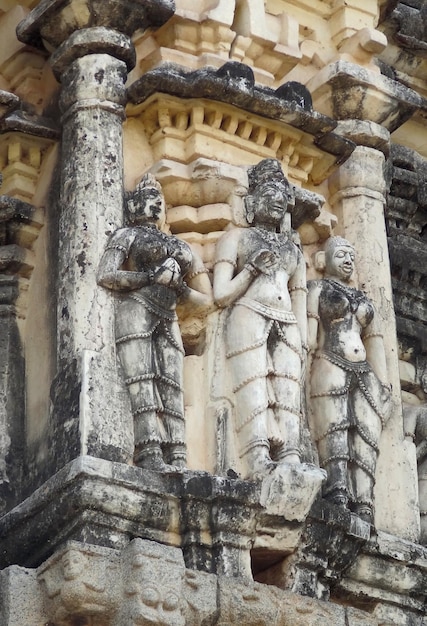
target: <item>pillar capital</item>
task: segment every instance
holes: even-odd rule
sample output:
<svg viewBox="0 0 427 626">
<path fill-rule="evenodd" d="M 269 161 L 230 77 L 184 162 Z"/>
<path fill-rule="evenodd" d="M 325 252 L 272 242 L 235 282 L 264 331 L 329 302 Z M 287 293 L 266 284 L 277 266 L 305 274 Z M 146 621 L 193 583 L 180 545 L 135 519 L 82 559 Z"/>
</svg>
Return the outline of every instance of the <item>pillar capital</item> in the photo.
<svg viewBox="0 0 427 626">
<path fill-rule="evenodd" d="M 76 31 L 93 27 L 103 27 L 114 30 L 129 36 L 137 30 L 161 26 L 172 16 L 175 10 L 175 0 L 41 0 L 37 7 L 18 25 L 17 32 L 18 39 L 24 43 L 40 48 L 45 47 L 50 50 L 57 48 Z"/>
<path fill-rule="evenodd" d="M 99 54 L 107 54 L 125 63 L 128 71 L 134 67 L 136 59 L 134 47 L 129 37 L 114 30 L 102 26 L 98 27 L 93 27 L 73 32 L 67 40 L 63 42 L 51 56 L 51 65 L 56 78 L 61 82 L 61 77 L 66 70 L 75 60 L 80 59 L 88 55 Z"/>
<path fill-rule="evenodd" d="M 338 121 L 335 133 L 350 140 L 358 146 L 363 146 L 377 150 L 383 153 L 385 157 L 388 157 L 390 152 L 390 133 L 388 129 L 381 125 L 371 121 L 367 120 L 350 119 L 346 120 Z"/>
</svg>

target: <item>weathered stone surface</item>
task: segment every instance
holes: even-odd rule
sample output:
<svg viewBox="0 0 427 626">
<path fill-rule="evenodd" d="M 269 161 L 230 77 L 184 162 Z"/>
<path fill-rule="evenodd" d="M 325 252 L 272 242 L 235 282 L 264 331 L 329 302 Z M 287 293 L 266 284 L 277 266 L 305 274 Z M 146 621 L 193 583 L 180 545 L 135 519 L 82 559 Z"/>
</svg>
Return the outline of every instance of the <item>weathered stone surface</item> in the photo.
<svg viewBox="0 0 427 626">
<path fill-rule="evenodd" d="M 389 0 L 382 6 L 381 22 L 386 34 L 391 38 L 400 46 L 415 54 L 423 57 L 427 56 L 427 11 L 425 2 L 422 0 L 403 0 L 402 2 Z"/>
<path fill-rule="evenodd" d="M 134 48 L 129 37 L 110 29 L 100 26 L 75 31 L 70 35 L 66 41 L 59 46 L 51 56 L 50 61 L 56 77 L 60 81 L 62 75 L 72 62 L 89 54 L 108 54 L 125 62 L 129 72 L 134 66 L 136 61 Z"/>
<path fill-rule="evenodd" d="M 395 130 L 411 117 L 417 110 L 426 108 L 426 101 L 415 91 L 396 81 L 346 61 L 339 60 L 328 65 L 319 72 L 309 81 L 308 85 L 313 97 L 313 103 L 317 110 L 338 120 L 353 119 L 372 121 L 385 127 L 391 132 Z"/>
<path fill-rule="evenodd" d="M 289 464 L 278 467 L 262 481 L 260 504 L 266 509 L 266 515 L 281 515 L 287 520 L 301 522 L 305 520 L 313 503 L 319 492 L 322 484 L 326 478 L 325 472 L 315 466 L 302 463 L 293 465 Z"/>
<path fill-rule="evenodd" d="M 81 2 L 77 0 L 42 0 L 32 12 L 18 25 L 17 32 L 18 39 L 23 42 L 42 49 L 44 40 L 54 47 L 59 47 L 75 30 L 99 26 L 111 28 L 130 36 L 136 29 L 162 25 L 168 19 L 173 15 L 175 8 L 174 0 L 117 0 L 85 0 Z"/>
<path fill-rule="evenodd" d="M 136 538 L 122 551 L 75 542 L 69 542 L 36 570 L 28 570 L 15 566 L 6 569 L 0 576 L 0 589 L 2 626 L 35 626 L 48 621 L 56 626 L 67 626 L 89 620 L 94 624 L 110 623 L 114 626 L 133 626 L 144 624 L 164 626 L 226 626 L 239 623 L 249 626 L 378 626 L 378 620 L 362 611 L 295 595 L 272 586 L 192 571 L 185 568 L 181 550 Z M 24 598 L 32 602 L 25 605 Z"/>
<path fill-rule="evenodd" d="M 12 566 L 0 572 L 0 622 L 4 626 L 39 626 L 48 620 L 48 614 L 44 611 L 43 599 L 37 579 L 37 572 L 33 569 L 26 569 L 15 566 Z"/>
<path fill-rule="evenodd" d="M 25 378 L 24 360 L 21 340 L 16 321 L 16 312 L 14 304 L 18 295 L 18 282 L 16 277 L 0 274 L 0 281 L 0 511 L 3 513 L 18 502 L 21 494 L 24 456 L 25 434 L 25 397 L 23 385 Z M 0 246 L 0 268 L 17 269 L 16 265 L 20 266 L 20 261 L 13 259 L 4 259 L 2 251 L 10 246 Z"/>
<path fill-rule="evenodd" d="M 17 503 L 22 495 L 22 480 L 24 464 L 25 432 L 25 368 L 23 346 L 17 323 L 16 301 L 19 295 L 19 276 L 30 277 L 33 266 L 27 250 L 23 246 L 18 244 L 20 229 L 31 222 L 34 212 L 34 206 L 7 196 L 0 196 L 0 370 L 0 509 L 3 513 Z"/>
<path fill-rule="evenodd" d="M 366 604 L 377 605 L 376 614 L 387 616 L 386 623 L 407 625 L 412 624 L 422 624 L 425 613 L 426 581 L 425 570 L 427 562 L 426 557 L 426 549 L 416 544 L 399 540 L 385 533 L 378 532 L 362 549 L 355 561 L 347 571 L 345 579 L 339 582 L 335 593 L 342 593 L 351 601 L 357 598 L 363 598 Z"/>
<path fill-rule="evenodd" d="M 261 505 L 261 485 L 236 479 L 215 477 L 203 472 L 154 472 L 84 456 L 64 468 L 24 502 L 0 519 L 0 540 L 1 567 L 16 563 L 31 567 L 43 561 L 66 540 L 81 541 L 122 550 L 131 540 L 138 537 L 172 546 L 181 546 L 187 568 L 251 580 L 251 559 L 254 570 L 266 569 L 296 550 L 302 534 L 308 532 L 311 537 L 314 531 L 305 529 L 305 519 L 297 522 L 291 508 L 295 505 L 293 495 L 284 495 L 280 510 L 277 512 Z M 338 508 L 316 505 L 308 516 L 307 529 L 316 527 L 316 536 L 309 543 L 308 554 L 314 548 L 330 570 L 334 562 L 339 577 L 344 568 L 340 563 L 349 564 L 355 555 L 348 547 L 354 544 L 356 554 L 360 543 L 366 540 L 368 525 L 356 528 L 355 521 L 348 512 L 346 517 Z M 338 529 L 342 544 L 346 549 L 335 554 L 335 543 L 328 544 Z M 287 577 L 276 578 L 273 584 L 290 587 Z M 257 550 L 251 558 L 251 548 Z"/>
<path fill-rule="evenodd" d="M 393 145 L 391 152 L 390 185 L 386 215 L 388 230 L 388 244 L 391 264 L 393 295 L 399 339 L 414 351 L 414 357 L 427 351 L 427 307 L 426 303 L 427 297 L 425 271 L 426 267 L 424 233 L 427 222 L 427 161 L 416 152 L 400 145 Z"/>
<path fill-rule="evenodd" d="M 9 113 L 18 108 L 20 103 L 20 99 L 16 95 L 6 91 L 0 89 L 0 117 L 3 118 Z"/>
<path fill-rule="evenodd" d="M 0 132 L 4 133 L 12 131 L 18 132 L 54 140 L 58 140 L 60 135 L 60 131 L 55 121 L 50 118 L 43 117 L 35 115 L 23 110 L 13 111 L 0 121 Z"/>
<path fill-rule="evenodd" d="M 229 62 L 217 70 L 210 68 L 189 72 L 177 65 L 169 63 L 147 73 L 130 86 L 128 90 L 130 101 L 135 104 L 139 104 L 155 93 L 161 92 L 185 98 L 208 98 L 228 103 L 246 110 L 279 120 L 315 136 L 316 144 L 325 151 L 344 159 L 352 152 L 353 144 L 347 140 L 340 138 L 333 132 L 336 125 L 335 121 L 312 110 L 310 93 L 303 87 L 283 86 L 275 91 L 255 85 L 254 74 L 249 67 L 237 62 Z"/>
<path fill-rule="evenodd" d="M 114 304 L 109 294 L 96 285 L 96 273 L 100 257 L 111 233 L 122 224 L 123 209 L 122 148 L 122 125 L 127 69 L 125 62 L 104 52 L 77 57 L 63 72 L 60 105 L 63 116 L 61 168 L 57 282 L 57 372 L 52 384 L 50 467 L 52 473 L 79 454 L 84 453 L 125 462 L 132 458 L 133 448 L 131 419 L 126 391 L 118 375 L 113 331 Z M 60 57 L 71 59 L 75 44 L 85 39 L 84 35 L 77 35 L 69 40 L 61 50 Z M 94 29 L 87 36 L 93 44 L 95 35 L 102 37 L 103 29 Z M 106 40 L 114 54 L 119 37 Z M 130 45 L 125 37 L 124 48 Z"/>
</svg>

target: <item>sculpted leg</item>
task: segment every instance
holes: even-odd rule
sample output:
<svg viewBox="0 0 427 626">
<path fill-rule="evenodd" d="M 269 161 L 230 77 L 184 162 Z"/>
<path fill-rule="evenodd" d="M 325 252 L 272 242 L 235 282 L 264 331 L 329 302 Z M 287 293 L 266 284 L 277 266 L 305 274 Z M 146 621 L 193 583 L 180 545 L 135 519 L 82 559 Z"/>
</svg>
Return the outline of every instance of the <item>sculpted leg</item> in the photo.
<svg viewBox="0 0 427 626">
<path fill-rule="evenodd" d="M 320 465 L 327 473 L 327 480 L 323 488 L 325 497 L 338 504 L 346 506 L 349 496 L 348 466 L 349 456 L 348 430 L 350 426 L 348 396 L 350 383 L 347 373 L 323 357 L 314 359 L 311 376 L 310 401 L 310 428 L 317 445 Z"/>
<path fill-rule="evenodd" d="M 375 476 L 376 464 L 379 451 L 379 441 L 382 425 L 379 416 L 373 409 L 361 391 L 356 390 L 353 399 L 356 422 L 350 433 L 350 479 L 354 496 L 353 507 L 356 513 L 369 522 L 373 522 L 373 491 L 375 483 Z"/>
<path fill-rule="evenodd" d="M 274 417 L 279 433 L 279 440 L 272 453 L 274 460 L 287 463 L 300 463 L 300 425 L 301 415 L 300 411 L 301 393 L 301 350 L 299 334 L 296 324 L 274 331 L 269 339 L 269 348 L 271 355 L 272 366 L 271 381 L 274 397 Z"/>
<path fill-rule="evenodd" d="M 159 407 L 159 399 L 156 394 L 155 375 L 152 369 L 152 343 L 151 338 L 137 339 L 119 343 L 117 347 L 119 357 L 125 376 L 125 381 L 129 392 L 134 422 L 134 431 L 135 451 L 134 460 L 137 465 L 154 469 L 161 469 L 163 456 L 161 449 L 162 436 L 157 415 Z"/>
<path fill-rule="evenodd" d="M 312 399 L 313 417 L 316 421 L 317 429 L 317 445 L 320 466 L 327 471 L 327 480 L 323 488 L 323 492 L 326 497 L 337 504 L 347 505 L 350 488 L 348 476 L 349 447 L 348 434 L 349 423 L 347 417 L 348 404 L 346 393 L 338 396 L 327 396 Z"/>
<path fill-rule="evenodd" d="M 244 477 L 255 478 L 275 467 L 270 456 L 269 412 L 270 414 L 269 404 L 272 396 L 268 389 L 267 380 L 268 371 L 266 347 L 265 344 L 256 348 L 250 349 L 240 354 L 229 357 L 230 370 L 232 377 L 235 402 L 235 430 L 238 448 L 244 467 Z"/>
<path fill-rule="evenodd" d="M 166 463 L 183 469 L 186 464 L 186 454 L 183 385 L 183 362 L 184 352 L 177 322 L 166 325 L 159 329 L 155 344 L 157 362 L 156 369 L 158 373 L 156 381 L 157 390 L 161 400 L 162 406 L 161 418 L 165 433 L 162 446 Z"/>
</svg>

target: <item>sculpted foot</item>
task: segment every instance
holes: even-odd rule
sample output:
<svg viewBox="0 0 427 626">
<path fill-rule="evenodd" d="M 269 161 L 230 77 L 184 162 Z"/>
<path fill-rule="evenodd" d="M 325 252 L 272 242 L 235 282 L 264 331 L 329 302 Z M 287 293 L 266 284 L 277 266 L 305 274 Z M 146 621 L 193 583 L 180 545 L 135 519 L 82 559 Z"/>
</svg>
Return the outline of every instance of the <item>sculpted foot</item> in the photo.
<svg viewBox="0 0 427 626">
<path fill-rule="evenodd" d="M 371 506 L 367 504 L 357 504 L 354 508 L 354 512 L 364 521 L 368 523 L 373 526 L 374 521 L 374 517 L 373 510 Z"/>
<path fill-rule="evenodd" d="M 247 478 L 253 480 L 261 480 L 277 466 L 277 463 L 272 460 L 269 454 L 269 449 L 265 446 L 256 446 L 245 454 L 245 460 L 247 464 L 248 471 L 247 472 Z"/>
<path fill-rule="evenodd" d="M 349 500 L 348 496 L 345 490 L 341 489 L 337 489 L 325 496 L 328 501 L 340 507 L 347 508 Z"/>
<path fill-rule="evenodd" d="M 172 467 L 180 471 L 186 469 L 186 449 L 185 445 L 181 444 L 173 444 L 169 446 L 168 452 L 166 455 L 166 459 L 168 463 Z"/>
<path fill-rule="evenodd" d="M 155 444 L 148 444 L 140 449 L 135 451 L 134 460 L 135 465 L 141 468 L 157 471 L 164 471 L 171 468 L 164 462 L 161 448 L 159 444 L 153 443 Z"/>
</svg>

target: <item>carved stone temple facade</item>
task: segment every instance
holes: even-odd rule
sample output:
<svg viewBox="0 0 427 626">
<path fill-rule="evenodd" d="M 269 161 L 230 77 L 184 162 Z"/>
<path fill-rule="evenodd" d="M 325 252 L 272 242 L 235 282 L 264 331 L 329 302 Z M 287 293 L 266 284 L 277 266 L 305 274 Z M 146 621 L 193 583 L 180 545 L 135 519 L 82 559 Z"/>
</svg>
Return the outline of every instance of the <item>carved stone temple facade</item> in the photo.
<svg viewBox="0 0 427 626">
<path fill-rule="evenodd" d="M 427 0 L 0 0 L 0 573 L 0 626 L 427 626 Z"/>
</svg>

